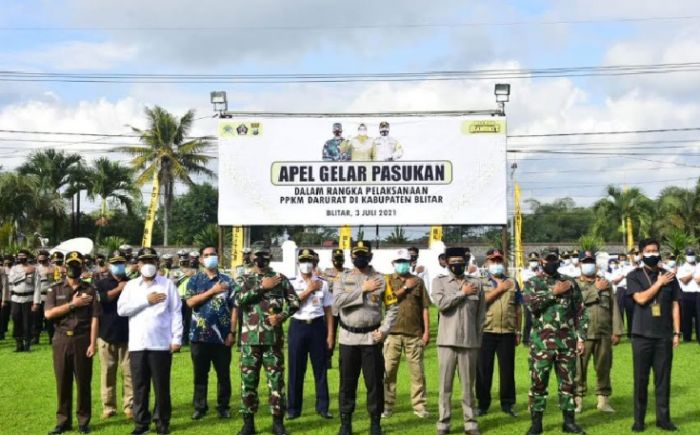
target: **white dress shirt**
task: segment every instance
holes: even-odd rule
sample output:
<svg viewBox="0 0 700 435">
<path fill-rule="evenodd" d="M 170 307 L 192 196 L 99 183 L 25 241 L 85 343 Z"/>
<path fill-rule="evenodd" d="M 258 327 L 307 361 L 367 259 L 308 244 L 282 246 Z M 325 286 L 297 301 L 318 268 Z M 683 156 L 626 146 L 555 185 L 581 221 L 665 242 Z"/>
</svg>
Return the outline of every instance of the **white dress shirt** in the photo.
<svg viewBox="0 0 700 435">
<path fill-rule="evenodd" d="M 158 350 L 169 350 L 171 345 L 181 345 L 183 329 L 180 297 L 175 286 L 171 280 L 157 274 L 153 281 L 148 283 L 141 277 L 131 280 L 127 283 L 118 300 L 117 312 L 120 316 L 129 317 L 129 340 L 128 347 L 129 351 Z M 166 295 L 165 301 L 151 305 L 147 299 L 147 295 L 153 292 L 162 293 Z"/>
<path fill-rule="evenodd" d="M 333 296 L 329 289 L 328 282 L 315 276 L 311 280 L 317 280 L 322 282 L 321 288 L 315 291 L 306 298 L 301 304 L 300 308 L 293 316 L 295 319 L 304 321 L 316 319 L 325 315 L 324 308 L 333 306 Z M 305 291 L 308 285 L 302 276 L 300 275 L 290 281 L 295 291 L 298 295 Z"/>
<path fill-rule="evenodd" d="M 677 275 L 681 288 L 683 292 L 694 293 L 700 292 L 700 287 L 695 280 L 696 277 L 699 271 L 699 266 L 695 264 L 691 264 L 687 262 L 678 268 Z M 686 284 L 682 284 L 684 283 L 680 279 L 690 277 L 690 281 Z"/>
</svg>

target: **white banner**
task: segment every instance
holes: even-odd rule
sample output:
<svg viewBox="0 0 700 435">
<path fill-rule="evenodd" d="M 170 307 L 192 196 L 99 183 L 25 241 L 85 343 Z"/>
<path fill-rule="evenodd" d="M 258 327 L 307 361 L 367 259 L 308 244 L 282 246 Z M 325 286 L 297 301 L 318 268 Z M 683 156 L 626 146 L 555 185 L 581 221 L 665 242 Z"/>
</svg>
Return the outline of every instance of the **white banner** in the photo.
<svg viewBox="0 0 700 435">
<path fill-rule="evenodd" d="M 413 225 L 506 224 L 506 178 L 505 119 L 497 117 L 451 116 L 332 118 L 326 117 L 262 117 L 221 120 L 219 127 L 219 225 Z"/>
</svg>

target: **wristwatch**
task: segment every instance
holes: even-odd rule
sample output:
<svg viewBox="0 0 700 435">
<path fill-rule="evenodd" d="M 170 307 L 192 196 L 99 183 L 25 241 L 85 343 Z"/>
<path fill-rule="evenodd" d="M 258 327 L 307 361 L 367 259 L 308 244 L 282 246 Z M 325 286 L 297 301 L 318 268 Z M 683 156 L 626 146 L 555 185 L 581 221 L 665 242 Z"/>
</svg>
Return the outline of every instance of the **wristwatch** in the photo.
<svg viewBox="0 0 700 435">
<path fill-rule="evenodd" d="M 74 311 L 76 307 L 75 306 L 73 303 L 69 303 L 69 311 Z"/>
<path fill-rule="evenodd" d="M 679 332 L 675 332 L 673 333 L 674 337 L 680 337 L 681 335 L 681 333 Z"/>
</svg>

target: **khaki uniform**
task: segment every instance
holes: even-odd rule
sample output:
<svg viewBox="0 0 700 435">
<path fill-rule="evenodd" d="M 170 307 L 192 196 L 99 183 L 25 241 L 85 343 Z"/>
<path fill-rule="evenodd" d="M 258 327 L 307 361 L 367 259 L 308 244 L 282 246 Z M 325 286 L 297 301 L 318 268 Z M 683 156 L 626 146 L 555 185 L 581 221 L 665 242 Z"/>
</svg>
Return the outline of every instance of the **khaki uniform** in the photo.
<svg viewBox="0 0 700 435">
<path fill-rule="evenodd" d="M 595 281 L 588 281 L 581 278 L 577 280 L 582 293 L 584 305 L 588 314 L 589 320 L 584 352 L 577 360 L 576 369 L 576 396 L 584 396 L 587 391 L 587 375 L 589 359 L 593 356 L 597 382 L 596 395 L 605 396 L 610 396 L 612 391 L 610 379 L 610 374 L 612 366 L 612 348 L 611 335 L 622 335 L 624 331 L 620 312 L 617 301 L 610 286 L 601 292 L 595 287 Z"/>
<path fill-rule="evenodd" d="M 473 409 L 476 405 L 474 398 L 474 390 L 478 353 L 481 346 L 482 334 L 486 311 L 486 306 L 482 284 L 479 279 L 470 277 L 458 278 L 451 274 L 447 276 L 439 276 L 434 279 L 432 286 L 433 301 L 440 311 L 437 340 L 440 384 L 439 385 L 439 413 L 437 429 L 449 431 L 451 416 L 451 400 L 454 376 L 456 369 L 461 382 L 464 431 L 479 430 L 474 416 Z M 461 291 L 463 283 L 472 283 L 478 288 L 475 294 L 467 296 Z"/>
<path fill-rule="evenodd" d="M 90 337 L 92 318 L 101 316 L 101 307 L 96 292 L 92 286 L 82 281 L 75 290 L 65 280 L 52 286 L 47 294 L 46 305 L 47 311 L 57 306 L 71 303 L 75 293 L 83 293 L 91 295 L 93 299 L 91 304 L 83 307 L 77 307 L 61 318 L 54 319 L 55 329 L 55 335 L 52 343 L 53 353 L 53 362 L 56 380 L 58 404 L 56 415 L 57 421 L 57 426 L 69 426 L 71 422 L 72 395 L 73 389 L 73 374 L 77 385 L 77 417 L 79 425 L 84 426 L 89 424 L 91 417 L 91 400 L 92 358 L 87 357 L 86 353 L 90 343 Z"/>
</svg>

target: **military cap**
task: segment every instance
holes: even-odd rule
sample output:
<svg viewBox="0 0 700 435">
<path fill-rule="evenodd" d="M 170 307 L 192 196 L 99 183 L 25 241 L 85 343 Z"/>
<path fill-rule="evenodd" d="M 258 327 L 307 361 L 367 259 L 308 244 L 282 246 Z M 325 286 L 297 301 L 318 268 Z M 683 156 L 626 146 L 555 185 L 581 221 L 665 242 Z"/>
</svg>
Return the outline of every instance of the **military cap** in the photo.
<svg viewBox="0 0 700 435">
<path fill-rule="evenodd" d="M 261 258 L 269 260 L 271 259 L 271 254 L 269 246 L 262 246 L 253 250 L 252 254 L 253 253 L 255 257 Z"/>
<path fill-rule="evenodd" d="M 379 127 L 380 129 L 387 128 L 388 130 L 389 126 L 389 123 L 386 121 L 382 121 L 383 122 L 380 122 Z"/>
<path fill-rule="evenodd" d="M 342 132 L 342 124 L 338 122 L 334 123 L 333 123 L 332 127 L 333 131 L 341 130 Z"/>
<path fill-rule="evenodd" d="M 489 249 L 486 254 L 486 258 L 490 260 L 492 260 L 498 258 L 503 258 L 503 254 L 500 250 L 493 248 L 495 249 Z"/>
<path fill-rule="evenodd" d="M 42 255 L 48 257 L 50 255 L 48 250 L 45 249 L 41 249 L 37 251 L 37 256 L 41 256 Z"/>
<path fill-rule="evenodd" d="M 77 251 L 71 251 L 66 254 L 65 261 L 66 265 L 69 265 L 73 263 L 78 263 L 76 264 L 82 265 L 84 261 L 84 255 Z"/>
<path fill-rule="evenodd" d="M 124 254 L 121 250 L 115 250 L 111 255 L 108 261 L 110 263 L 115 263 L 126 262 L 126 258 Z"/>
<path fill-rule="evenodd" d="M 356 254 L 369 254 L 371 251 L 371 244 L 366 241 L 362 240 L 359 240 L 354 243 L 351 249 L 351 254 L 355 255 Z"/>
<path fill-rule="evenodd" d="M 314 260 L 314 251 L 310 249 L 303 249 L 299 250 L 298 255 L 297 257 L 299 261 L 306 260 Z"/>
<path fill-rule="evenodd" d="M 540 259 L 540 255 L 536 252 L 530 252 L 528 255 L 528 260 L 532 261 L 536 261 Z"/>
<path fill-rule="evenodd" d="M 172 260 L 173 258 L 174 257 L 170 254 L 163 254 L 161 258 L 164 260 Z"/>
<path fill-rule="evenodd" d="M 128 254 L 132 253 L 133 249 L 130 245 L 126 244 L 119 246 L 119 250 L 120 250 L 126 254 Z"/>
<path fill-rule="evenodd" d="M 629 250 L 629 254 L 635 255 L 639 253 L 638 249 L 635 247 L 633 247 L 633 248 Z"/>
<path fill-rule="evenodd" d="M 543 251 L 542 256 L 545 260 L 550 259 L 559 259 L 559 252 L 558 248 L 554 247 L 549 247 L 544 250 Z"/>
<path fill-rule="evenodd" d="M 249 247 L 247 247 L 243 249 L 243 253 L 245 254 L 249 254 L 252 253 L 252 249 Z"/>
<path fill-rule="evenodd" d="M 573 250 L 570 254 L 572 258 L 579 257 L 580 255 L 580 254 L 579 250 Z"/>
<path fill-rule="evenodd" d="M 594 256 L 590 254 L 587 254 L 586 256 L 585 254 L 581 260 L 581 263 L 595 263 L 596 261 L 596 260 Z"/>
<path fill-rule="evenodd" d="M 569 251 L 568 250 L 564 250 L 560 255 L 560 256 L 562 259 L 566 259 L 570 258 L 571 255 Z"/>
<path fill-rule="evenodd" d="M 198 251 L 192 251 L 189 253 L 189 257 L 192 258 L 199 258 L 200 255 Z"/>
<path fill-rule="evenodd" d="M 64 254 L 60 251 L 54 251 L 51 255 L 51 260 L 63 260 L 64 258 Z"/>
<path fill-rule="evenodd" d="M 333 249 L 332 253 L 332 257 L 344 257 L 344 253 L 343 249 L 335 248 L 337 249 Z"/>
<path fill-rule="evenodd" d="M 98 253 L 95 257 L 97 259 L 104 259 L 102 260 L 106 259 L 106 255 L 102 253 Z"/>
<path fill-rule="evenodd" d="M 460 247 L 451 247 L 445 249 L 445 254 L 448 258 L 451 257 L 460 257 L 465 258 L 467 254 L 467 252 L 466 248 Z"/>
<path fill-rule="evenodd" d="M 138 261 L 139 260 L 150 259 L 157 259 L 158 257 L 156 252 L 154 248 L 148 247 L 143 247 L 138 251 L 137 256 Z"/>
<path fill-rule="evenodd" d="M 692 256 L 696 255 L 695 250 L 692 248 L 687 248 L 685 251 L 685 255 Z"/>
</svg>

